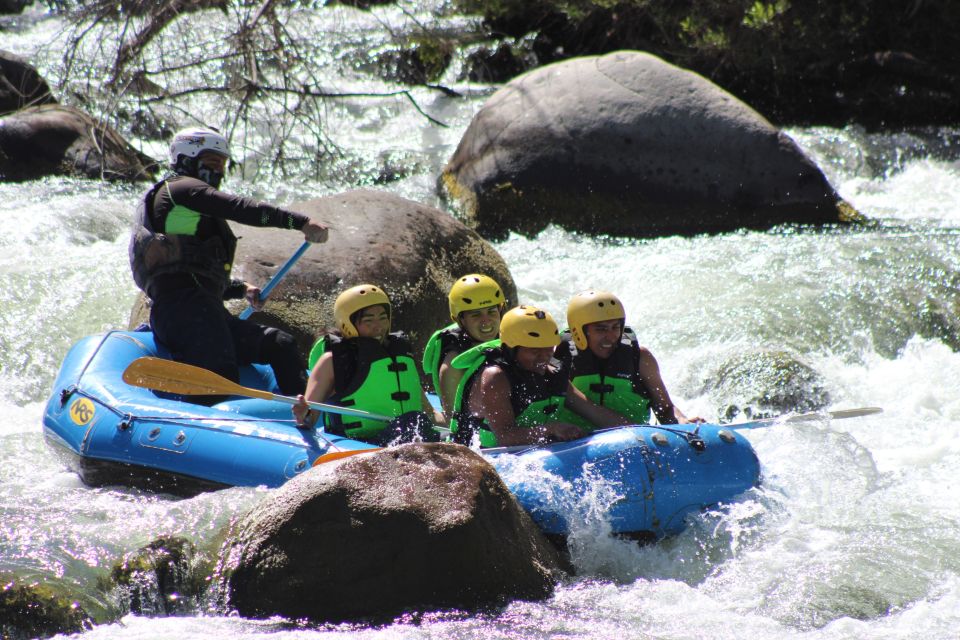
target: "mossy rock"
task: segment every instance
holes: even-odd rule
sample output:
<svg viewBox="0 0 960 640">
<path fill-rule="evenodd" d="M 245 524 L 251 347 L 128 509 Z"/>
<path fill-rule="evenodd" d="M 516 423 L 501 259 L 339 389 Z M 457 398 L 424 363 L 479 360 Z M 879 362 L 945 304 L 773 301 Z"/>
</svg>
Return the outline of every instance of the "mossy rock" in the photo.
<svg viewBox="0 0 960 640">
<path fill-rule="evenodd" d="M 94 621 L 82 605 L 79 598 L 62 585 L 49 581 L 27 581 L 2 575 L 0 590 L 0 638 L 7 640 L 14 640 L 49 637 L 54 635 L 79 633 L 92 629 Z"/>
<path fill-rule="evenodd" d="M 199 554 L 195 545 L 185 538 L 168 536 L 158 538 L 147 545 L 127 555 L 112 568 L 110 576 L 111 584 L 120 594 L 131 612 L 146 615 L 169 615 L 194 610 L 206 588 L 209 571 L 205 571 L 205 558 Z"/>
<path fill-rule="evenodd" d="M 829 405 L 830 395 L 820 374 L 795 356 L 784 351 L 758 351 L 735 356 L 719 367 L 706 384 L 712 396 L 719 397 L 718 414 L 724 422 L 742 418 L 755 419 L 777 416 L 789 412 L 806 412 L 819 410 Z"/>
</svg>

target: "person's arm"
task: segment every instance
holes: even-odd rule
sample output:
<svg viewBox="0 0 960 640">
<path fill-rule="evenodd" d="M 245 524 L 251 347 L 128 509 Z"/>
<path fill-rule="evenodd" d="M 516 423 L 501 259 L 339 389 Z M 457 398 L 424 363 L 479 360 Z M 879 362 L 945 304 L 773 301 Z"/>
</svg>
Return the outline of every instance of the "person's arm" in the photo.
<svg viewBox="0 0 960 640">
<path fill-rule="evenodd" d="M 638 362 L 638 372 L 651 400 L 651 406 L 660 424 L 672 424 L 701 423 L 705 420 L 699 417 L 687 418 L 680 409 L 675 406 L 669 395 L 662 379 L 657 361 L 651 352 L 646 347 L 639 347 Z"/>
<path fill-rule="evenodd" d="M 464 374 L 465 370 L 453 367 L 451 363 L 458 353 L 452 351 L 447 353 L 443 361 L 440 365 L 438 374 L 440 387 L 437 391 L 445 414 L 450 417 L 454 408 L 457 389 Z"/>
<path fill-rule="evenodd" d="M 588 420 L 598 427 L 621 426 L 631 424 L 629 420 L 618 413 L 606 407 L 594 404 L 578 389 L 569 382 L 566 395 L 565 406 L 584 418 Z"/>
<path fill-rule="evenodd" d="M 308 380 L 305 395 L 297 395 L 298 403 L 291 408 L 298 425 L 315 426 L 318 420 L 320 412 L 309 408 L 306 401 L 323 402 L 333 393 L 335 380 L 334 375 L 333 356 L 331 352 L 326 352 L 319 359 L 311 372 Z"/>
<path fill-rule="evenodd" d="M 490 430 L 496 435 L 498 446 L 506 446 L 543 443 L 551 439 L 563 441 L 576 439 L 585 435 L 579 427 L 567 423 L 551 422 L 533 428 L 521 428 L 516 425 L 514 412 L 510 403 L 511 390 L 506 376 L 499 367 L 488 367 L 482 371 L 479 377 L 471 383 L 474 387 L 469 399 L 467 408 L 472 414 L 484 419 Z"/>
<path fill-rule="evenodd" d="M 430 402 L 425 391 L 422 391 L 422 411 L 433 421 L 435 425 L 445 427 L 448 423 L 446 418 L 443 412 L 436 410 Z"/>
<path fill-rule="evenodd" d="M 225 193 L 197 179 L 180 179 L 170 181 L 168 185 L 171 197 L 175 203 L 206 215 L 233 221 L 250 226 L 263 227 L 273 227 L 303 231 L 306 240 L 313 242 L 325 242 L 328 236 L 327 226 L 313 220 L 308 216 L 249 198 Z"/>
</svg>

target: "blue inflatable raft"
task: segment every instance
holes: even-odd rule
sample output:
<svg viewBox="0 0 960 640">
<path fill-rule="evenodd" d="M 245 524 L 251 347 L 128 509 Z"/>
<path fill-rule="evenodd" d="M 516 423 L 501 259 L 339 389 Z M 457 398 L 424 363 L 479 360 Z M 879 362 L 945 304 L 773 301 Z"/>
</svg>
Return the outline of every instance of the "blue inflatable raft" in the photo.
<svg viewBox="0 0 960 640">
<path fill-rule="evenodd" d="M 175 397 L 126 384 L 121 376 L 131 361 L 144 356 L 161 357 L 150 332 L 114 331 L 82 339 L 70 350 L 61 367 L 43 417 L 45 440 L 89 486 L 124 485 L 187 496 L 231 486 L 278 486 L 310 468 L 319 456 L 337 451 L 369 449 L 371 445 L 330 434 L 296 428 L 287 404 L 255 399 L 232 399 L 210 407 L 189 403 Z M 483 451 L 521 503 L 546 534 L 566 534 L 577 516 L 568 498 L 602 482 L 611 495 L 606 515 L 613 533 L 655 538 L 681 531 L 687 515 L 733 499 L 759 482 L 759 462 L 750 444 L 736 432 L 717 425 L 672 425 L 668 427 L 640 426 L 602 431 L 578 441 L 541 446 L 511 447 Z M 241 371 L 241 385 L 275 392 L 275 381 L 270 367 L 250 366 Z"/>
</svg>

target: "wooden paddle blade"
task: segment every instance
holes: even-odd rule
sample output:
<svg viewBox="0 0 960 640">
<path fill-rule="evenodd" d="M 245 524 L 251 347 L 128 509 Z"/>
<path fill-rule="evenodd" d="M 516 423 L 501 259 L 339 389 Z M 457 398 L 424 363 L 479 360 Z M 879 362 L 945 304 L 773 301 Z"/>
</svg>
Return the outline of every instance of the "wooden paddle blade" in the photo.
<svg viewBox="0 0 960 640">
<path fill-rule="evenodd" d="M 272 394 L 254 389 L 243 387 L 206 369 L 187 364 L 154 357 L 142 357 L 133 361 L 125 370 L 122 377 L 126 384 L 171 393 L 186 395 L 237 395 L 270 399 Z"/>
<path fill-rule="evenodd" d="M 369 453 L 384 450 L 381 448 L 372 448 L 368 449 L 345 450 L 328 453 L 320 456 L 314 461 L 312 466 L 317 466 L 324 463 L 360 454 Z"/>
</svg>

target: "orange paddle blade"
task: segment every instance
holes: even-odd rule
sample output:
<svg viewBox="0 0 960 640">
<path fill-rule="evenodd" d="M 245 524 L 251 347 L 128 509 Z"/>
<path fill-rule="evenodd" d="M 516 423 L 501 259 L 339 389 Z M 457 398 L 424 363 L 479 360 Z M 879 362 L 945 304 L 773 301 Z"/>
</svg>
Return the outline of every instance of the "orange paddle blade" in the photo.
<svg viewBox="0 0 960 640">
<path fill-rule="evenodd" d="M 343 450 L 329 453 L 320 456 L 314 461 L 313 466 L 317 466 L 324 463 L 359 454 L 370 453 L 377 451 L 384 450 L 381 448 L 371 448 L 369 449 Z"/>
</svg>

